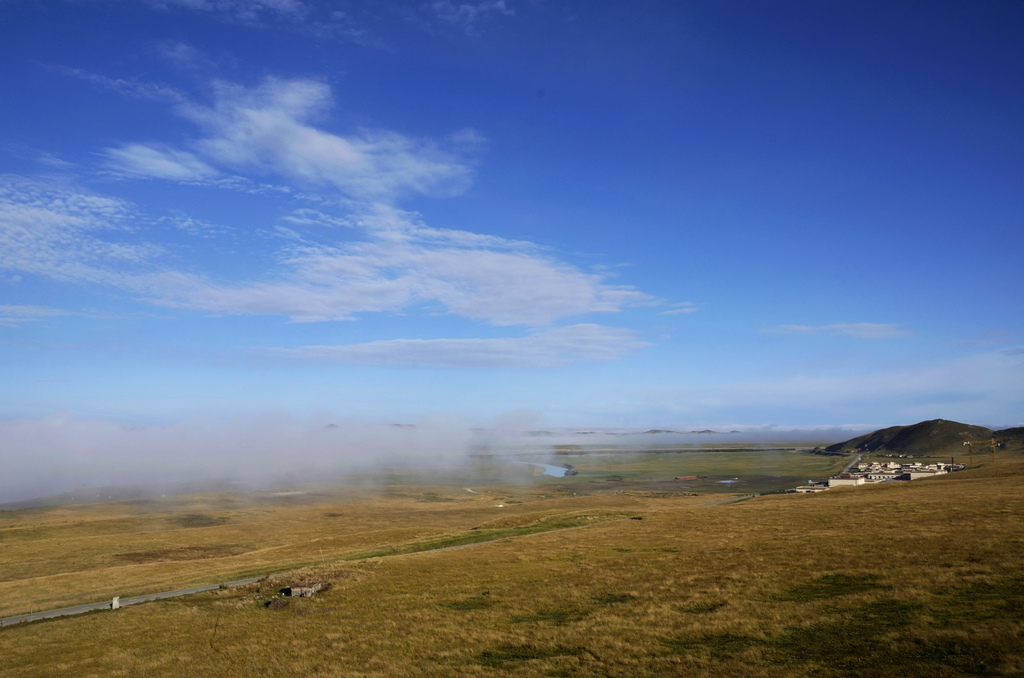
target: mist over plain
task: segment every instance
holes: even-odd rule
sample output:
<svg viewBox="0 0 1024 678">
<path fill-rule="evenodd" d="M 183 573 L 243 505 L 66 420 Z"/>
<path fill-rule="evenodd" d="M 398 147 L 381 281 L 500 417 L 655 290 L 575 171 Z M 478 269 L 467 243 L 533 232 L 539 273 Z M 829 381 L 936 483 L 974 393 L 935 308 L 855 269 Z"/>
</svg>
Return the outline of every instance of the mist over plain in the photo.
<svg viewBox="0 0 1024 678">
<path fill-rule="evenodd" d="M 870 430 L 867 426 L 786 428 L 770 426 L 723 427 L 679 430 L 617 427 L 545 427 L 536 414 L 510 412 L 479 428 L 457 416 L 432 416 L 410 423 L 376 422 L 321 413 L 303 417 L 281 412 L 264 412 L 218 418 L 199 414 L 166 424 L 132 425 L 59 413 L 41 418 L 0 420 L 0 457 L 5 471 L 0 476 L 0 504 L 64 493 L 81 486 L 155 485 L 221 479 L 255 487 L 328 480 L 343 482 L 347 475 L 372 473 L 399 466 L 437 473 L 458 468 L 483 455 L 493 458 L 522 454 L 541 457 L 563 446 L 640 450 L 666 446 L 734 443 L 767 444 L 782 442 L 837 442 Z"/>
</svg>

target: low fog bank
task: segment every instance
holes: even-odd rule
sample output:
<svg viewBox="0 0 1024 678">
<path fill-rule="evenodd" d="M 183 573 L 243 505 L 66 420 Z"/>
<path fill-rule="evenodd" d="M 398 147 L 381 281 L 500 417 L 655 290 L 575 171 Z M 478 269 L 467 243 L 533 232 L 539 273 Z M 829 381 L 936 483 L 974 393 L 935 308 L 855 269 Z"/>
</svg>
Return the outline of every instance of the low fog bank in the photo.
<svg viewBox="0 0 1024 678">
<path fill-rule="evenodd" d="M 217 481 L 218 487 L 244 489 L 278 489 L 289 483 L 342 482 L 345 478 L 401 466 L 414 467 L 426 473 L 464 469 L 470 459 L 496 455 L 546 455 L 566 446 L 608 448 L 624 451 L 675 446 L 839 442 L 871 430 L 867 427 L 726 427 L 684 430 L 637 428 L 547 428 L 538 426 L 538 416 L 527 413 L 510 413 L 479 429 L 458 418 L 437 417 L 403 424 L 336 418 L 326 412 L 303 418 L 281 413 L 261 413 L 222 419 L 198 415 L 165 425 L 131 426 L 100 420 L 78 419 L 62 413 L 39 419 L 0 420 L 0 464 L 0 504 L 69 493 L 86 496 L 82 486 L 92 488 L 135 487 L 148 494 Z"/>
<path fill-rule="evenodd" d="M 611 427 L 585 428 L 534 428 L 518 432 L 514 444 L 522 446 L 596 446 L 638 450 L 676 445 L 690 447 L 705 445 L 716 446 L 735 444 L 766 445 L 782 443 L 809 444 L 842 442 L 877 429 L 869 426 L 840 426 L 803 427 L 799 428 L 770 426 L 734 426 L 730 427 L 675 429 Z M 476 429 L 477 438 L 485 443 L 493 438 L 492 431 Z M 497 441 L 506 445 L 513 443 L 513 437 L 506 434 L 498 437 Z"/>
<path fill-rule="evenodd" d="M 0 462 L 5 470 L 0 477 L 0 504 L 65 493 L 80 486 L 99 487 L 138 485 L 165 486 L 170 484 L 222 478 L 245 487 L 270 487 L 289 480 L 313 480 L 364 472 L 399 464 L 441 468 L 464 464 L 473 438 L 468 423 L 456 419 L 434 418 L 403 426 L 349 419 L 341 420 L 324 413 L 304 418 L 278 413 L 265 413 L 222 419 L 199 416 L 164 425 L 134 427 L 100 420 L 83 420 L 60 414 L 43 418 L 0 421 Z"/>
</svg>

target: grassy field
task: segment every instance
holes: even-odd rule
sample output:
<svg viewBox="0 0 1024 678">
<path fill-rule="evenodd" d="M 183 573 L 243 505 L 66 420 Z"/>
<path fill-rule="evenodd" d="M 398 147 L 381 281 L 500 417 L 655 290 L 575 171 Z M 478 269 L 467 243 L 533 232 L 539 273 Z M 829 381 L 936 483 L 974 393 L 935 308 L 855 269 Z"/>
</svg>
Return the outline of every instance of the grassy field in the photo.
<svg viewBox="0 0 1024 678">
<path fill-rule="evenodd" d="M 210 582 L 291 566 L 295 570 L 260 584 L 0 630 L 0 676 L 102 675 L 345 676 L 463 675 L 564 676 L 905 676 L 1024 675 L 1024 528 L 1024 454 L 1006 451 L 993 464 L 929 480 L 834 490 L 820 495 L 770 495 L 732 504 L 705 506 L 714 496 L 652 490 L 662 472 L 701 476 L 698 456 L 677 455 L 685 469 L 655 458 L 566 460 L 582 472 L 564 480 L 545 478 L 510 487 L 403 486 L 284 496 L 214 495 L 0 513 L 0 615 L 24 613 L 29 605 L 49 607 Z M 277 589 L 304 579 L 330 582 L 331 588 L 311 599 L 279 600 Z M 769 470 L 752 459 L 736 462 L 765 476 Z M 431 552 L 426 549 L 482 542 L 467 548 Z"/>
</svg>

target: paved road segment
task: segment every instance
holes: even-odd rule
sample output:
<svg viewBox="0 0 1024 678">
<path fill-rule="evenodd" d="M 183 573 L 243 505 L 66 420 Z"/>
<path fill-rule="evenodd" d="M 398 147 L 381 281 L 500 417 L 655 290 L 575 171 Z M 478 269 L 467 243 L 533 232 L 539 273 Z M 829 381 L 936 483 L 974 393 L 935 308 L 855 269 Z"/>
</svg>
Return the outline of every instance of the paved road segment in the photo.
<svg viewBox="0 0 1024 678">
<path fill-rule="evenodd" d="M 54 610 L 49 610 L 14 616 L 0 619 L 0 628 L 26 622 L 80 614 L 98 610 L 111 609 L 113 601 L 109 600 L 103 602 L 87 604 Z M 259 577 L 228 582 L 221 584 L 207 585 L 185 589 L 150 594 L 120 599 L 118 604 L 123 607 L 156 600 L 182 596 L 218 589 L 222 586 L 235 587 L 255 583 L 265 578 Z"/>
</svg>

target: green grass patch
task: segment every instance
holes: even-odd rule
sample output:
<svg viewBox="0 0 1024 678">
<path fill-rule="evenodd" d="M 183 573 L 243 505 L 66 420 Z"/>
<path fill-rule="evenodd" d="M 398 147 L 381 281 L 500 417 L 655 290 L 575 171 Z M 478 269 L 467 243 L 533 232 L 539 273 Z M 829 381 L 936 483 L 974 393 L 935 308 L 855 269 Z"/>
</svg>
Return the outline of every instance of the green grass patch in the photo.
<svg viewBox="0 0 1024 678">
<path fill-rule="evenodd" d="M 426 540 L 348 555 L 342 560 L 350 561 L 435 550 L 491 541 L 583 526 L 605 520 L 621 518 L 621 515 L 611 514 L 599 516 L 590 515 L 577 517 L 555 518 L 525 526 L 505 528 L 485 529 L 476 529 L 452 535 L 445 535 Z"/>
</svg>

